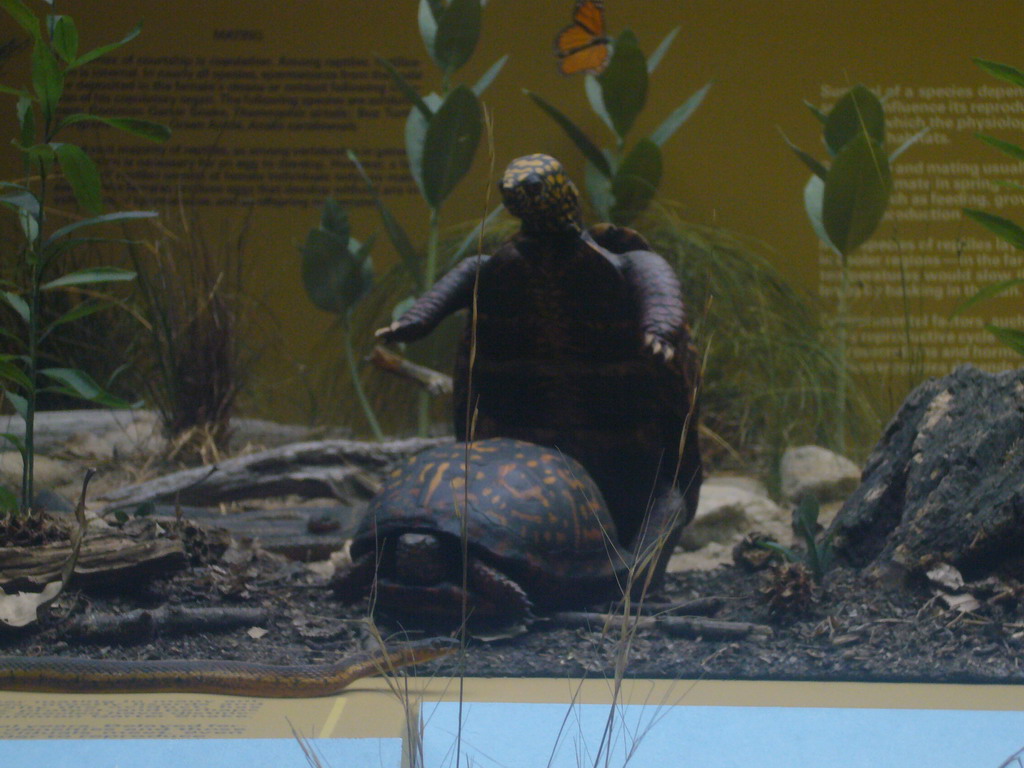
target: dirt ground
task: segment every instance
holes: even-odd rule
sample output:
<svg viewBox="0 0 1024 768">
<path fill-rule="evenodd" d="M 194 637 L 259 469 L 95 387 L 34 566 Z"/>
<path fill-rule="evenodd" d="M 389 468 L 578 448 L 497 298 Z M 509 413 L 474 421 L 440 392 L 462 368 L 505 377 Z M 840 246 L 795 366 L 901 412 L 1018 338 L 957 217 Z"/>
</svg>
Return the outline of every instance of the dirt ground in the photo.
<svg viewBox="0 0 1024 768">
<path fill-rule="evenodd" d="M 696 570 L 669 573 L 664 591 L 653 597 L 660 603 L 683 603 L 700 598 L 719 598 L 715 619 L 764 625 L 771 631 L 726 639 L 676 636 L 664 625 L 638 630 L 630 648 L 626 675 L 652 678 L 1024 683 L 1024 586 L 1002 582 L 993 594 L 977 591 L 975 604 L 954 609 L 923 581 L 889 591 L 870 582 L 857 571 L 839 566 L 827 572 L 821 586 L 797 579 L 797 585 L 810 588 L 789 610 L 771 610 L 791 592 L 763 572 L 752 573 L 730 564 L 708 569 L 698 555 L 682 554 L 674 558 Z M 37 624 L 18 630 L 0 629 L 0 654 L 62 655 L 128 659 L 221 658 L 282 663 L 333 661 L 354 649 L 376 645 L 368 620 L 368 601 L 342 606 L 328 587 L 326 570 L 259 551 L 234 548 L 226 561 L 189 566 L 170 576 L 148 580 L 128 579 L 104 589 L 71 590 L 58 598 Z M 567 677 L 611 675 L 621 648 L 618 632 L 603 632 L 601 625 L 569 628 L 541 615 L 521 632 L 492 632 L 489 639 L 470 638 L 464 656 L 437 661 L 423 671 L 474 676 L 534 676 Z M 249 609 L 260 611 L 258 618 L 229 629 L 155 633 L 134 630 L 116 639 L 82 640 L 71 629 L 80 619 L 160 607 Z M 378 612 L 375 625 L 386 638 L 422 637 L 425 631 Z M 95 487 L 132 481 L 139 472 L 117 476 L 127 465 L 115 455 Z"/>
<path fill-rule="evenodd" d="M 998 601 L 965 613 L 949 609 L 924 584 L 889 592 L 866 582 L 857 572 L 840 567 L 831 571 L 797 612 L 772 613 L 762 588 L 768 577 L 730 566 L 715 569 L 671 574 L 658 602 L 683 602 L 712 596 L 722 599 L 714 618 L 769 625 L 770 634 L 723 640 L 677 637 L 658 627 L 638 630 L 630 651 L 627 676 L 660 678 L 1023 683 L 1024 616 L 1019 599 Z M 101 592 L 72 591 L 62 596 L 36 627 L 0 635 L 0 654 L 67 655 L 130 659 L 223 658 L 282 663 L 331 661 L 350 651 L 376 643 L 367 623 L 367 601 L 346 607 L 338 603 L 320 575 L 302 564 L 256 553 L 250 561 L 231 566 L 194 566 L 171 577 Z M 620 644 L 615 633 L 603 634 L 600 627 L 567 629 L 541 616 L 521 634 L 487 641 L 470 638 L 464 658 L 440 660 L 422 671 L 473 676 L 601 677 L 611 675 Z M 244 607 L 260 609 L 265 614 L 258 624 L 226 630 L 86 643 L 69 635 L 69 622 L 82 616 L 164 606 L 193 607 Z M 377 625 L 386 638 L 423 636 L 424 630 L 403 627 L 393 618 L 378 614 Z"/>
</svg>

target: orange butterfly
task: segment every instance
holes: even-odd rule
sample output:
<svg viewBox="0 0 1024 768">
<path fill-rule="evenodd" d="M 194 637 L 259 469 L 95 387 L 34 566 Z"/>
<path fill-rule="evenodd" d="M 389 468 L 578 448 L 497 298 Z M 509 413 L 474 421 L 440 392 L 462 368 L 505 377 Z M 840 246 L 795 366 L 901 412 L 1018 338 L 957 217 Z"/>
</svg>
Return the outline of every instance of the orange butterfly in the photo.
<svg viewBox="0 0 1024 768">
<path fill-rule="evenodd" d="M 605 33 L 604 6 L 603 0 L 576 0 L 573 12 L 573 23 L 561 30 L 556 37 L 554 46 L 560 72 L 565 75 L 580 73 L 599 74 L 604 70 L 610 59 L 610 40 Z"/>
</svg>

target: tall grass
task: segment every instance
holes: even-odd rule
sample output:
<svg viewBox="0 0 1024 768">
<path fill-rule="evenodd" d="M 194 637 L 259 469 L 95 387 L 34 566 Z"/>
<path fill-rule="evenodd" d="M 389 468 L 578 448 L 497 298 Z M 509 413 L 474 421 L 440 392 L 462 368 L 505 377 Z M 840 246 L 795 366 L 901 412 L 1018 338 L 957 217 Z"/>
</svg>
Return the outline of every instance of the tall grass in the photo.
<svg viewBox="0 0 1024 768">
<path fill-rule="evenodd" d="M 153 228 L 147 241 L 130 246 L 129 257 L 138 275 L 136 300 L 143 318 L 143 330 L 132 350 L 137 386 L 158 413 L 171 441 L 173 456 L 188 461 L 213 459 L 226 449 L 230 434 L 230 419 L 258 351 L 240 341 L 247 332 L 256 305 L 245 293 L 247 262 L 245 258 L 251 210 L 234 227 L 226 222 L 214 237 L 196 213 L 184 204 L 167 214 Z"/>
<path fill-rule="evenodd" d="M 790 285 L 773 265 L 767 246 L 749 238 L 718 228 L 684 222 L 671 204 L 660 204 L 648 214 L 643 230 L 655 250 L 675 265 L 680 276 L 696 338 L 711 339 L 701 409 L 711 466 L 734 463 L 759 466 L 771 477 L 783 450 L 790 445 L 811 442 L 833 447 L 834 406 L 840 376 L 850 376 L 836 364 L 834 349 L 822 310 L 813 298 Z M 881 429 L 881 417 L 852 380 L 846 378 L 850 452 L 856 456 L 867 451 Z"/>
</svg>

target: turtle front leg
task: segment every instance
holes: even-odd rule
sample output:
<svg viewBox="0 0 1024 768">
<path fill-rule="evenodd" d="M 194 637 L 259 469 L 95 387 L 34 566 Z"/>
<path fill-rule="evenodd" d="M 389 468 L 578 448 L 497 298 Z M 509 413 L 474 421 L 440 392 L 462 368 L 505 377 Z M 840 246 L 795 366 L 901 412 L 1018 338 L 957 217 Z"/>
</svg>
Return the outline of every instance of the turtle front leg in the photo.
<svg viewBox="0 0 1024 768">
<path fill-rule="evenodd" d="M 425 337 L 447 316 L 470 305 L 477 273 L 490 257 L 486 255 L 478 255 L 462 261 L 444 276 L 409 308 L 403 315 L 390 325 L 375 332 L 376 337 L 386 342 L 401 342 L 412 341 Z"/>
<path fill-rule="evenodd" d="M 467 565 L 467 584 L 469 593 L 473 596 L 472 603 L 481 616 L 491 617 L 524 618 L 532 614 L 532 602 L 520 585 L 498 570 L 476 559 L 471 559 Z"/>
<path fill-rule="evenodd" d="M 655 495 L 632 548 L 636 570 L 631 591 L 633 599 L 638 599 L 644 594 L 660 588 L 663 584 L 666 568 L 686 524 L 692 516 L 687 509 L 686 500 L 676 487 L 670 486 Z"/>
<path fill-rule="evenodd" d="M 644 348 L 656 358 L 669 362 L 675 357 L 677 350 L 684 349 L 689 342 L 689 336 L 681 287 L 675 271 L 660 255 L 651 251 L 632 251 L 624 255 L 626 279 L 637 300 L 640 314 L 640 326 Z"/>
<path fill-rule="evenodd" d="M 344 603 L 354 602 L 368 594 L 371 590 L 376 574 L 377 561 L 375 552 L 371 551 L 364 554 L 357 558 L 345 569 L 335 574 L 331 581 L 331 587 L 335 595 Z"/>
</svg>

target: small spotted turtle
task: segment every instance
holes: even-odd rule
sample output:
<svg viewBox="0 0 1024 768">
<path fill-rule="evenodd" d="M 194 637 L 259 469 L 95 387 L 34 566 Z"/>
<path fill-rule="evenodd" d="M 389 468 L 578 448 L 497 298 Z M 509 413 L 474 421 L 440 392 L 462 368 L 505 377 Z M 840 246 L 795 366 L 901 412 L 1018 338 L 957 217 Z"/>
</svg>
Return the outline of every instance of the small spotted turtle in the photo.
<svg viewBox="0 0 1024 768">
<path fill-rule="evenodd" d="M 603 223 L 584 230 L 578 191 L 557 160 L 547 155 L 531 155 L 512 161 L 499 184 L 505 208 L 521 221 L 521 228 L 492 255 L 471 256 L 455 267 L 378 337 L 391 341 L 411 341 L 427 335 L 447 314 L 476 305 L 476 322 L 468 322 L 455 369 L 454 416 L 456 438 L 468 440 L 470 422 L 474 423 L 473 438 L 511 437 L 552 447 L 582 462 L 603 492 L 623 544 L 638 556 L 664 544 L 654 565 L 653 584 L 658 584 L 682 528 L 694 515 L 703 473 L 697 429 L 699 361 L 689 333 L 681 287 L 673 268 L 635 230 Z"/>
<path fill-rule="evenodd" d="M 375 589 L 379 605 L 405 615 L 440 618 L 460 618 L 464 608 L 472 618 L 522 618 L 537 610 L 577 607 L 620 598 L 628 572 L 628 560 L 615 546 L 616 532 L 599 489 L 578 462 L 553 450 L 517 440 L 493 439 L 432 447 L 412 457 L 394 471 L 379 494 L 371 502 L 351 545 L 352 565 L 334 579 L 334 590 L 345 602 L 357 599 Z"/>
</svg>

